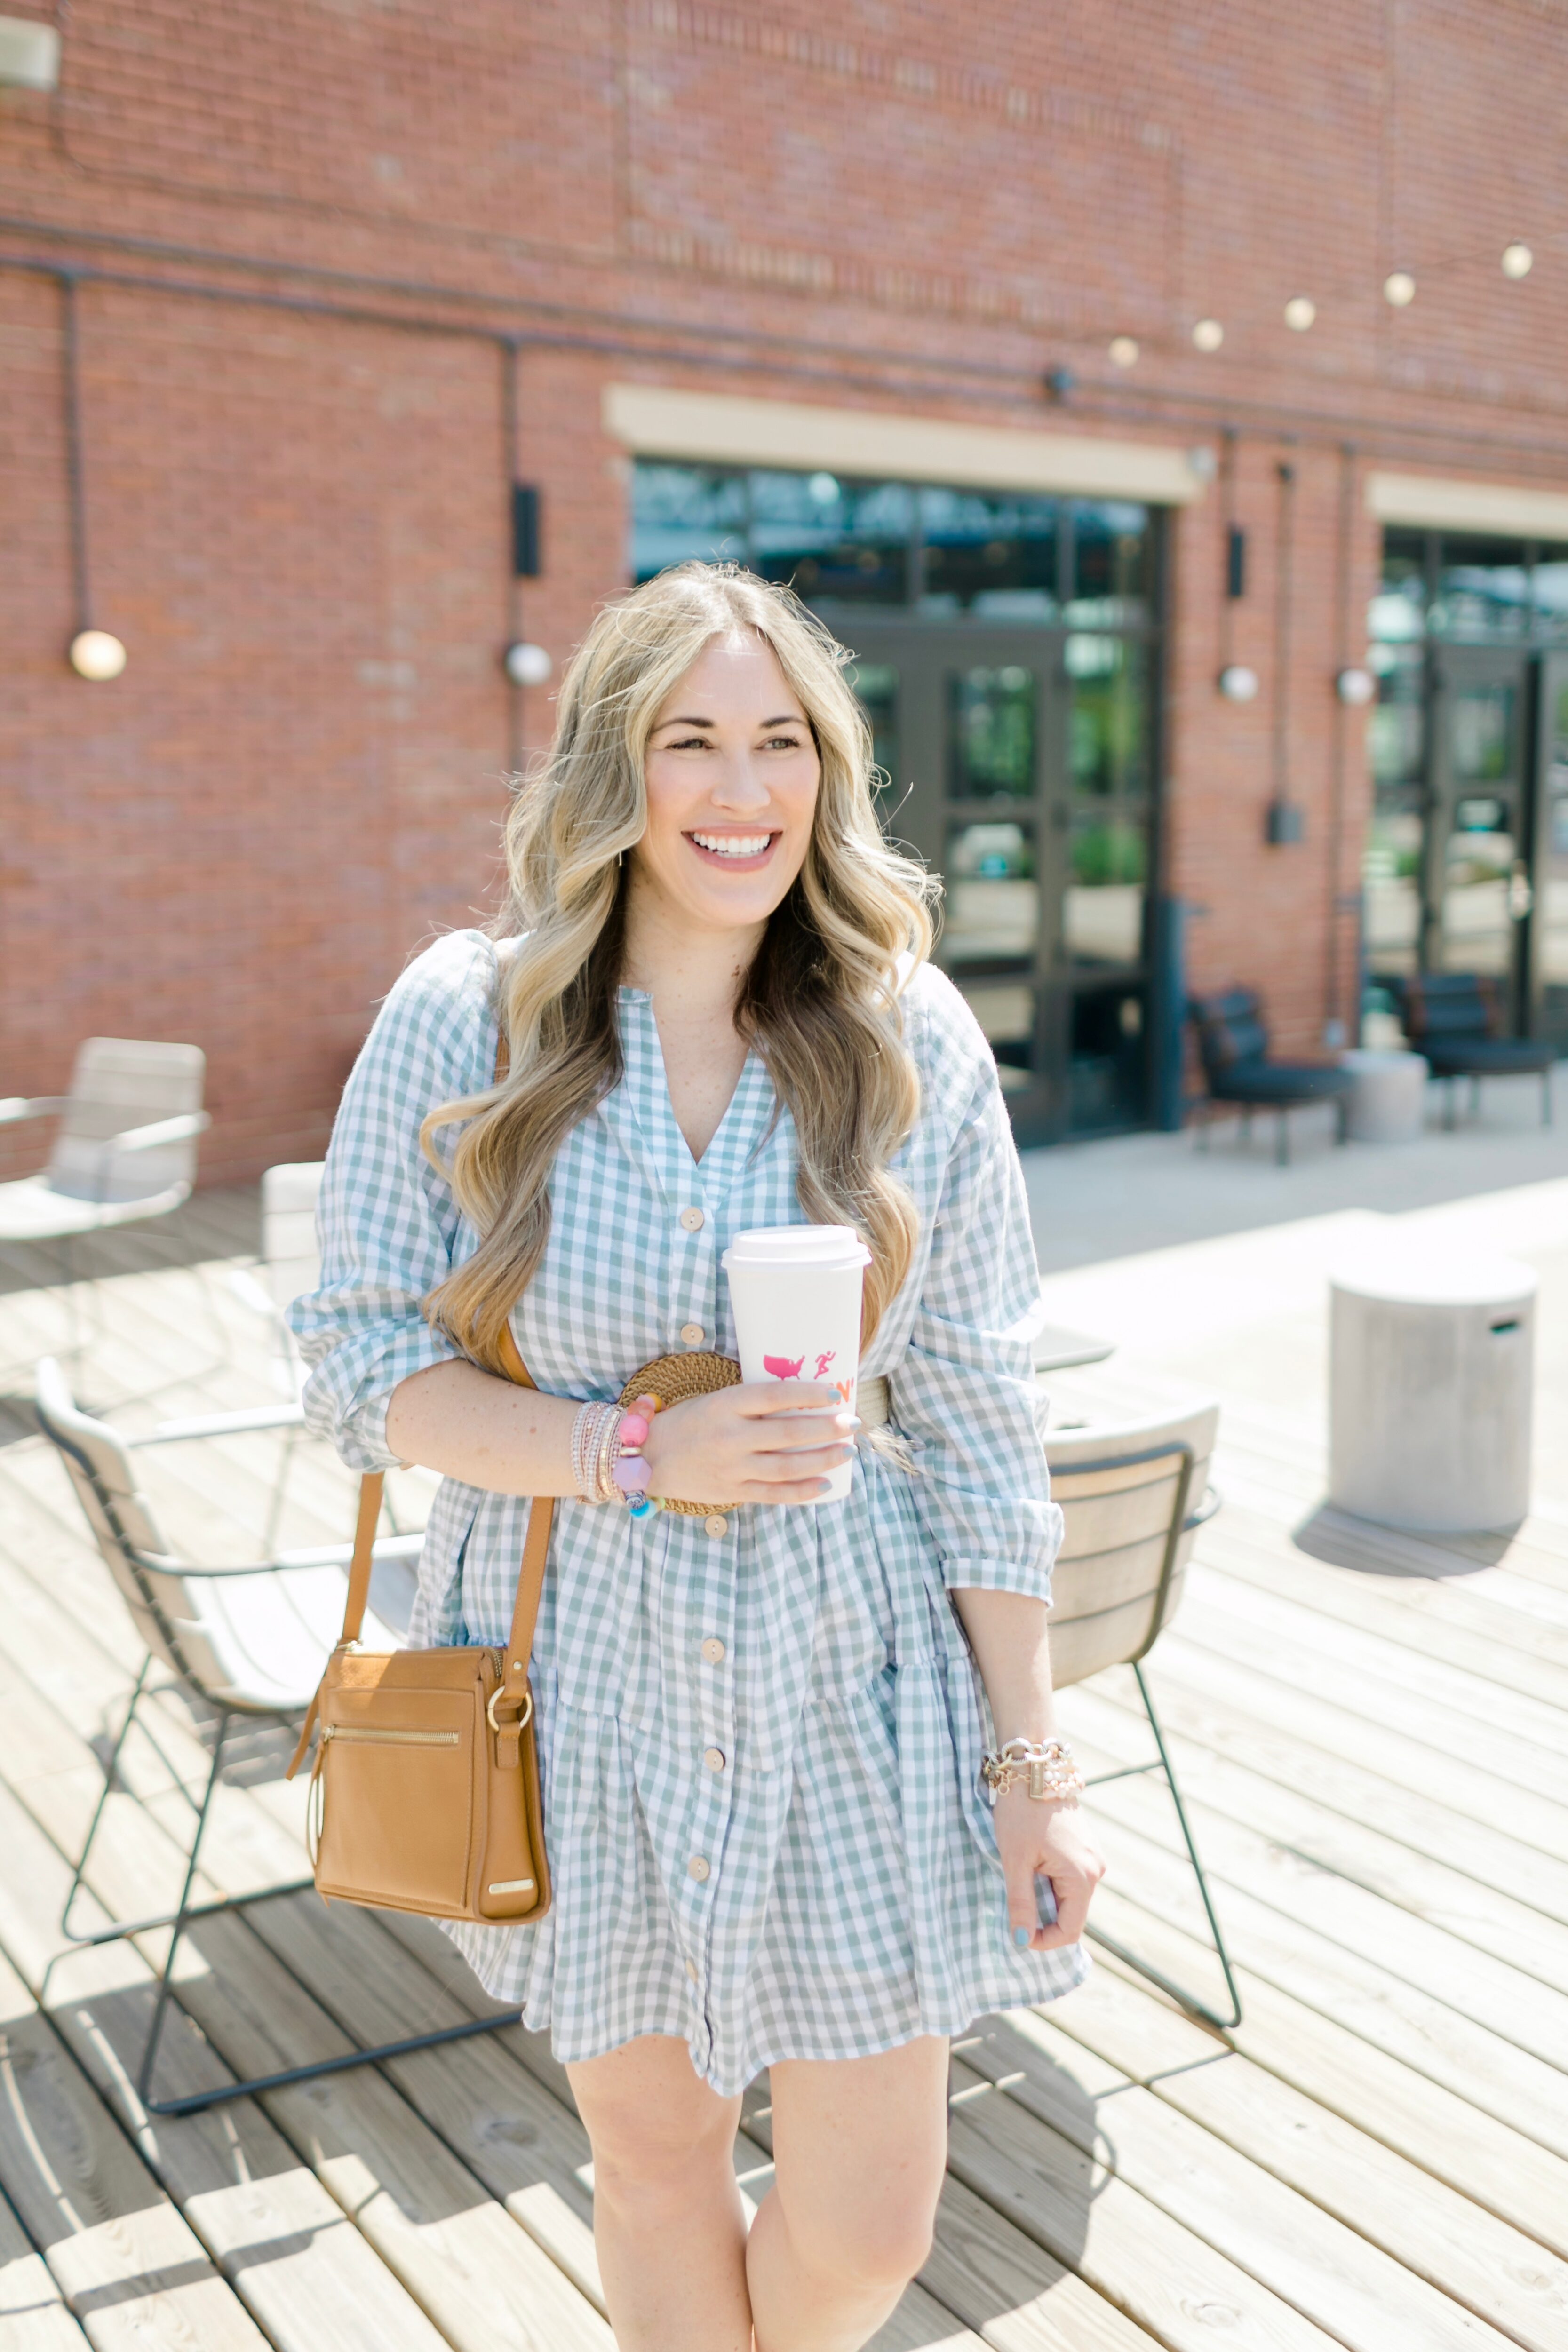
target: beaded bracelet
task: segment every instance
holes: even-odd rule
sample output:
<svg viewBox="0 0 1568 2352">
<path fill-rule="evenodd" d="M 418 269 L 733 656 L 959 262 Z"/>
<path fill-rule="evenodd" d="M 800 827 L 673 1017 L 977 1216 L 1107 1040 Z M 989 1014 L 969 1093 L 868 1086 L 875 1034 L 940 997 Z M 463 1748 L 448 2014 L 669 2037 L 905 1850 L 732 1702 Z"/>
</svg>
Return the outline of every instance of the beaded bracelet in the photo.
<svg viewBox="0 0 1568 2352">
<path fill-rule="evenodd" d="M 1053 1737 L 1037 1744 L 1018 1737 L 1004 1744 L 1000 1749 L 983 1758 L 981 1778 L 994 1797 L 1020 1780 L 1026 1780 L 1028 1798 L 1039 1801 L 1071 1801 L 1082 1794 L 1087 1784 L 1068 1748 L 1060 1739 Z"/>
</svg>

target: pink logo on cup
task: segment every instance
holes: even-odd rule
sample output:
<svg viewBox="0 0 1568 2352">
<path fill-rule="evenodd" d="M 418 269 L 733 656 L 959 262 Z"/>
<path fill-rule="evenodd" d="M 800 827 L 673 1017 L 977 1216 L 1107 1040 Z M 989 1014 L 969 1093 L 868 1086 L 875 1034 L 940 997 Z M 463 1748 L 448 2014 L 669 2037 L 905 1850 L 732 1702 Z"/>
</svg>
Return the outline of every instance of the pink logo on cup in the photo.
<svg viewBox="0 0 1568 2352">
<path fill-rule="evenodd" d="M 789 1360 L 777 1356 L 764 1355 L 763 1361 L 764 1370 L 772 1376 L 782 1381 L 793 1380 L 800 1378 L 805 1359 Z"/>
<path fill-rule="evenodd" d="M 835 1360 L 837 1351 L 831 1349 L 818 1354 L 816 1359 L 816 1378 L 820 1381 L 826 1378 L 827 1366 Z"/>
</svg>

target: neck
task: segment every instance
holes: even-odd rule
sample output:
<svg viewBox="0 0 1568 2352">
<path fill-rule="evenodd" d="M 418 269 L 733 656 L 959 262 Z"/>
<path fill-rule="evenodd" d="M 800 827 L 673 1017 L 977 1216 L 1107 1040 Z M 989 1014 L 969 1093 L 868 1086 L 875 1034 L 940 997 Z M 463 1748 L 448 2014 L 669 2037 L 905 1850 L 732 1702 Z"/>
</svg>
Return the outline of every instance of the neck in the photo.
<svg viewBox="0 0 1568 2352">
<path fill-rule="evenodd" d="M 744 980 L 764 936 L 766 923 L 725 929 L 694 929 L 686 915 L 671 908 L 634 872 L 627 895 L 621 977 L 624 984 L 649 992 L 657 1011 L 680 1012 L 689 1017 L 733 1013 Z"/>
</svg>

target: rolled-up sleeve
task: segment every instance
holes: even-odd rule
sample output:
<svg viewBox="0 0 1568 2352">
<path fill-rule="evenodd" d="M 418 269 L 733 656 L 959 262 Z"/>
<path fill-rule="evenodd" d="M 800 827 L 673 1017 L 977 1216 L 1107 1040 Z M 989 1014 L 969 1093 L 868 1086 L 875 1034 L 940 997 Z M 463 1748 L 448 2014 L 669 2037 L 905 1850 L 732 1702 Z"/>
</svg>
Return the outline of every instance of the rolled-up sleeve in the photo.
<svg viewBox="0 0 1568 2352">
<path fill-rule="evenodd" d="M 318 1204 L 321 1284 L 294 1302 L 288 1318 L 310 1371 L 303 1397 L 306 1423 L 357 1470 L 384 1470 L 397 1459 L 385 1444 L 389 1397 L 402 1380 L 459 1351 L 425 1319 L 421 1301 L 476 1244 L 447 1183 L 419 1147 L 420 1125 L 431 1108 L 489 1085 L 494 1061 L 493 952 L 484 937 L 469 931 L 445 939 L 409 967 L 387 998 L 351 1075 L 334 1126 Z"/>
<path fill-rule="evenodd" d="M 1033 1339 L 1040 1318 L 1040 1288 L 1023 1178 L 992 1055 L 966 1008 L 953 1002 L 951 1017 L 938 1023 L 933 1050 L 960 1054 L 973 1071 L 973 1084 L 952 1136 L 928 1265 L 906 1352 L 898 1361 L 893 1382 L 895 1419 L 911 1444 L 919 1472 L 912 1489 L 949 1589 L 983 1588 L 1017 1591 L 1047 1601 L 1064 1521 L 1051 1497 L 1043 1446 L 1044 1402 L 1033 1370 Z"/>
</svg>

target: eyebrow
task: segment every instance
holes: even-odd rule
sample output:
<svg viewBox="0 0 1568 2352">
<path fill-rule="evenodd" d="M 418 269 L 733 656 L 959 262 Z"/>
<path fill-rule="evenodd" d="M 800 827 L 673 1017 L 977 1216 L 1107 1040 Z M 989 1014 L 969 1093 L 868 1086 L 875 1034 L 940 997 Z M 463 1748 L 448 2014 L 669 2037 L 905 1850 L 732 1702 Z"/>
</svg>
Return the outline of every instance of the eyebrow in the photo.
<svg viewBox="0 0 1568 2352">
<path fill-rule="evenodd" d="M 678 716 L 658 723 L 656 732 L 671 726 L 689 726 L 710 729 L 717 723 L 712 719 L 695 716 Z M 765 719 L 758 723 L 762 728 L 773 728 L 786 724 L 804 725 L 807 723 L 801 714 L 792 712 Z"/>
</svg>

